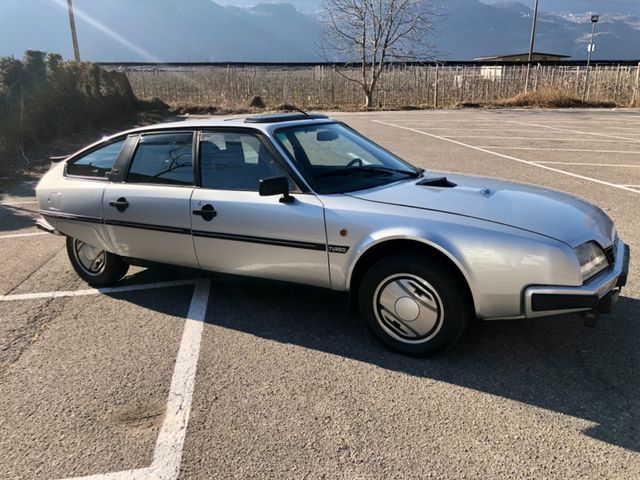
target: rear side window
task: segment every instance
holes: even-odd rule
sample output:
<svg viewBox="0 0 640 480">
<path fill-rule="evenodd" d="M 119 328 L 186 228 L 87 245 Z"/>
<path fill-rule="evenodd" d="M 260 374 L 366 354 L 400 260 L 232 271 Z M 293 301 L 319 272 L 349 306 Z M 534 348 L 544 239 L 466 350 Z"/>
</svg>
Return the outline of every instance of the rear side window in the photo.
<svg viewBox="0 0 640 480">
<path fill-rule="evenodd" d="M 133 157 L 127 178 L 127 183 L 141 183 L 183 185 L 193 185 L 192 133 L 160 134 L 142 136 Z"/>
<path fill-rule="evenodd" d="M 108 177 L 108 175 L 113 167 L 125 142 L 123 139 L 93 151 L 67 164 L 67 174 L 73 176 L 92 177 L 104 179 Z"/>
</svg>

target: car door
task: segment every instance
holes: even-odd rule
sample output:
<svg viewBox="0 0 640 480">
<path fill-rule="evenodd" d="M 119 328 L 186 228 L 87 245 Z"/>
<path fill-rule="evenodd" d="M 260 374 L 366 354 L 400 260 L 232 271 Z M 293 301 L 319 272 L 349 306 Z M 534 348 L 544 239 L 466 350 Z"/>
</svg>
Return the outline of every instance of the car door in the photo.
<svg viewBox="0 0 640 480">
<path fill-rule="evenodd" d="M 330 285 L 323 206 L 314 194 L 300 192 L 284 168 L 281 160 L 266 138 L 257 132 L 219 129 L 201 132 L 199 146 L 200 187 L 195 190 L 191 200 L 192 224 L 195 249 L 201 268 L 220 272 L 290 281 L 326 287 Z M 289 179 L 295 201 L 288 203 L 280 202 L 281 196 L 259 196 L 259 179 L 284 176 Z"/>
<path fill-rule="evenodd" d="M 60 176 L 45 176 L 37 186 L 40 213 L 54 228 L 68 236 L 81 240 L 91 245 L 105 249 L 111 249 L 110 239 L 104 230 L 102 218 L 102 207 L 103 195 L 111 170 L 115 165 L 124 148 L 127 137 L 113 138 L 89 148 L 66 162 L 52 168 L 63 170 L 63 181 L 60 181 Z"/>
<path fill-rule="evenodd" d="M 106 187 L 103 201 L 104 223 L 117 253 L 122 256 L 198 268 L 191 235 L 190 201 L 194 188 L 193 153 L 193 131 L 176 132 L 154 132 L 141 135 L 121 182 L 113 182 Z"/>
</svg>

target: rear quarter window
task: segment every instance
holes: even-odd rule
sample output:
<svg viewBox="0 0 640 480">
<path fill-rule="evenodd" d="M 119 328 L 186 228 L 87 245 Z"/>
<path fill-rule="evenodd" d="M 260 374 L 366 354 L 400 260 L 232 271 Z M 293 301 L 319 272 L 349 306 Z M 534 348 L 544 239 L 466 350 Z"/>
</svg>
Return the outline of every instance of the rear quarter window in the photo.
<svg viewBox="0 0 640 480">
<path fill-rule="evenodd" d="M 126 139 L 123 139 L 92 151 L 85 155 L 68 163 L 66 169 L 67 175 L 85 177 L 91 177 L 101 179 L 106 179 L 114 166 Z"/>
</svg>

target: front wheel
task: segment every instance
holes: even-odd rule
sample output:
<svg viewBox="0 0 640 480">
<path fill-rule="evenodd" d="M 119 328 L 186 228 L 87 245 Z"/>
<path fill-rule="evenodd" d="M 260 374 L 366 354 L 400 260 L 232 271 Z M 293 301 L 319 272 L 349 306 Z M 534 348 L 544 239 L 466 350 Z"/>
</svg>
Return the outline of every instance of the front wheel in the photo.
<svg viewBox="0 0 640 480">
<path fill-rule="evenodd" d="M 115 284 L 126 275 L 129 265 L 119 256 L 92 246 L 80 240 L 69 237 L 67 237 L 66 245 L 69 258 L 72 265 L 77 274 L 85 281 L 89 284 L 93 286 L 101 287 Z"/>
<path fill-rule="evenodd" d="M 364 276 L 359 292 L 359 307 L 361 316 L 377 338 L 389 348 L 400 353 L 417 356 L 425 356 L 446 350 L 455 344 L 465 329 L 470 315 L 469 303 L 465 286 L 461 283 L 460 276 L 447 264 L 439 258 L 431 258 L 417 251 L 415 255 L 401 254 L 383 258 L 372 266 Z"/>
</svg>

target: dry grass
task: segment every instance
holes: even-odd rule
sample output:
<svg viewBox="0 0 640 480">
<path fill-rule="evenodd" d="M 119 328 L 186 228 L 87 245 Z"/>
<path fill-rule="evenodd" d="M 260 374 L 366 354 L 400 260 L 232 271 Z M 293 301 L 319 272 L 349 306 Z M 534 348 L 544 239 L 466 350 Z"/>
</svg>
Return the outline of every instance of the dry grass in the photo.
<svg viewBox="0 0 640 480">
<path fill-rule="evenodd" d="M 301 67 L 290 65 L 259 67 L 261 66 L 208 66 L 153 68 L 134 67 L 125 71 L 136 96 L 144 99 L 157 97 L 174 107 L 193 105 L 216 108 L 220 111 L 244 111 L 253 105 L 264 105 L 268 110 L 287 103 L 311 110 L 361 110 L 365 99 L 360 87 L 344 78 L 330 66 Z M 409 108 L 448 108 L 458 104 L 485 105 L 514 97 L 524 90 L 527 70 L 526 65 L 504 66 L 413 66 L 391 65 L 382 73 L 374 103 L 377 110 Z M 637 66 L 593 66 L 589 80 L 589 99 L 599 106 L 614 104 L 628 106 L 636 90 Z M 586 80 L 586 68 L 577 66 L 552 65 L 536 67 L 531 73 L 531 88 L 542 92 L 546 89 L 565 92 L 569 96 L 580 97 Z M 357 69 L 345 69 L 341 73 L 354 77 L 359 74 Z M 254 102 L 258 96 L 262 102 Z"/>
<path fill-rule="evenodd" d="M 513 108 L 609 108 L 617 106 L 614 102 L 600 101 L 583 101 L 579 98 L 568 94 L 560 90 L 551 88 L 545 88 L 533 92 L 521 93 L 509 98 L 488 103 L 487 106 L 491 106 Z"/>
</svg>

